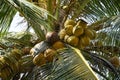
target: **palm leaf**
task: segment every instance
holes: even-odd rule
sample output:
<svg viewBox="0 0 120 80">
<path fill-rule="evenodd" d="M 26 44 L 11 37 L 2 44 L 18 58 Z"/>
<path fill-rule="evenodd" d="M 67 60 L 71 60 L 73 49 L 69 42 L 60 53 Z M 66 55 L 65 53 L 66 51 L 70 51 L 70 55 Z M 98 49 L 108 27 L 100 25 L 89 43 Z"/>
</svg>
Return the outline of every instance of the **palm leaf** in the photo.
<svg viewBox="0 0 120 80">
<path fill-rule="evenodd" d="M 88 21 L 90 23 L 92 23 L 101 19 L 105 17 L 111 17 L 117 15 L 119 15 L 120 11 L 120 8 L 119 1 L 111 0 L 113 1 L 109 0 L 104 0 L 106 1 L 101 0 L 97 1 L 99 0 L 91 0 L 90 2 L 85 8 L 83 12 L 84 12 L 82 15 L 82 17 Z"/>
<path fill-rule="evenodd" d="M 7 49 L 8 47 L 4 44 L 0 42 L 0 49 Z"/>
<path fill-rule="evenodd" d="M 98 38 L 96 39 L 101 40 L 102 40 L 105 47 L 106 46 L 114 46 L 119 47 L 120 45 L 120 41 L 118 40 L 120 40 L 119 36 L 120 32 L 119 25 L 120 27 L 119 20 L 119 16 L 115 17 L 113 17 L 108 20 L 105 22 L 104 23 L 103 27 L 102 25 L 103 29 L 98 32 Z"/>
<path fill-rule="evenodd" d="M 119 16 L 113 17 L 114 16 L 119 14 L 119 10 L 120 10 L 118 1 L 114 0 L 115 1 L 108 0 L 102 1 L 104 0 L 91 0 L 89 4 L 86 4 L 90 1 L 89 0 L 85 0 L 85 3 L 83 3 L 81 8 L 83 11 L 82 13 L 80 9 L 77 13 L 78 16 L 79 14 L 81 15 L 76 18 L 80 18 L 79 17 L 84 19 L 89 23 L 91 24 L 93 29 L 95 29 L 94 27 L 98 25 L 102 25 L 102 28 L 98 30 L 96 29 L 97 30 L 99 34 L 97 39 L 95 40 L 100 40 L 104 41 L 104 46 L 101 47 L 105 50 L 106 49 L 105 47 L 109 46 L 113 49 L 114 49 L 113 45 L 118 47 L 116 48 L 119 49 L 120 42 L 119 41 Z M 40 80 L 51 79 L 55 80 L 74 79 L 88 79 L 88 77 L 90 77 L 96 79 L 97 79 L 90 67 L 89 67 L 80 53 L 78 49 L 72 48 L 73 49 L 69 48 L 71 49 L 66 49 L 62 52 L 60 52 L 64 54 L 60 54 L 60 58 L 63 58 L 54 62 L 56 63 L 50 64 L 48 64 L 42 67 L 37 67 L 33 68 L 33 71 L 27 75 L 27 78 L 30 80 L 36 80 L 36 79 Z M 34 5 L 30 3 L 25 0 L 7 0 L 6 2 L 11 5 L 17 10 L 23 14 L 23 15 L 28 21 L 32 26 L 35 31 L 39 37 L 40 39 L 44 40 L 45 38 L 45 33 L 43 30 L 49 29 L 52 30 L 52 29 L 49 23 L 53 23 L 42 14 L 44 13 L 52 17 L 54 16 L 49 15 L 47 11 Z M 114 71 L 114 73 L 117 73 L 115 69 L 109 65 L 108 61 L 104 60 L 104 57 L 107 57 L 101 54 L 102 51 L 99 49 L 100 50 L 100 54 L 99 51 L 95 50 L 96 48 L 96 47 L 89 47 L 88 51 L 89 50 L 95 52 L 100 55 L 98 56 L 96 56 L 92 55 L 92 59 L 94 57 L 95 59 L 93 60 L 101 61 L 102 59 L 102 64 L 106 64 L 106 63 L 110 66 L 106 68 L 112 68 L 110 69 Z M 102 32 L 103 32 L 108 35 L 106 36 L 103 38 Z M 100 75 L 107 79 L 108 79 L 109 76 L 106 78 L 103 73 L 103 76 L 102 74 Z M 101 65 L 99 68 L 97 66 L 97 70 L 98 68 L 103 69 Z M 62 0 L 68 2 L 70 1 L 68 0 Z M 112 76 L 111 79 L 116 76 Z M 86 8 L 83 10 L 84 6 Z M 41 30 L 42 26 L 44 26 L 43 29 L 42 28 Z M 109 75 L 108 73 L 106 76 Z M 75 16 L 74 14 L 73 17 Z M 78 53 L 76 54 L 73 53 Z M 98 73 L 100 72 L 99 70 Z M 78 0 L 80 1 L 82 0 Z M 72 61 L 73 59 L 73 63 Z M 85 66 L 85 70 L 84 68 Z M 105 71 L 107 71 L 106 69 Z M 102 19 L 104 20 L 101 20 Z M 99 22 L 96 22 L 97 21 Z M 97 47 L 98 48 L 100 47 Z M 103 57 L 100 57 L 101 56 Z M 92 75 L 89 75 L 90 74 Z"/>
<path fill-rule="evenodd" d="M 0 38 L 5 35 L 7 31 L 8 31 L 12 20 L 14 15 L 15 15 L 16 12 L 14 8 L 10 5 L 6 4 L 4 0 L 0 1 Z"/>
<path fill-rule="evenodd" d="M 94 53 L 89 51 L 84 51 L 86 50 L 82 51 L 83 52 L 85 57 L 90 61 L 91 64 L 92 62 L 92 66 L 93 70 L 98 71 L 96 72 L 100 74 L 98 75 L 102 75 L 100 76 L 106 78 L 112 77 L 110 78 L 113 79 L 120 78 L 119 75 L 119 73 L 117 69 L 109 62 L 108 57 L 109 56 L 105 57 L 101 56 L 97 54 L 99 52 Z M 109 75 L 105 77 L 104 76 L 104 75 Z M 106 73 L 107 70 L 108 73 Z M 109 74 L 110 72 L 111 74 Z M 110 75 L 112 74 L 112 76 Z M 97 63 L 97 64 L 96 65 L 96 63 Z M 97 69 L 98 69 L 99 70 L 97 70 Z M 113 76 L 114 76 L 114 77 L 113 78 Z"/>
<path fill-rule="evenodd" d="M 51 22 L 49 21 L 51 20 L 47 19 L 47 15 L 51 16 L 54 20 L 55 18 L 53 16 L 48 13 L 45 9 L 38 7 L 31 3 L 25 0 L 21 0 L 13 1 L 15 0 L 10 1 L 12 0 L 8 0 L 5 2 L 13 7 L 11 8 L 14 8 L 21 13 L 22 13 L 22 14 L 28 21 L 32 26 L 32 27 L 40 39 L 43 40 L 45 39 L 45 35 L 44 31 L 49 30 L 53 30 L 51 26 L 50 26 L 48 22 Z"/>
<path fill-rule="evenodd" d="M 97 79 L 97 78 L 95 74 L 89 66 L 88 64 L 81 53 L 79 49 L 72 47 L 74 50 L 79 56 L 81 60 L 82 61 L 83 61 L 84 66 L 85 64 L 84 68 L 88 69 L 88 73 L 89 77 L 88 78 L 90 77 L 94 79 Z M 90 75 L 91 73 L 91 77 Z M 87 78 L 86 77 L 86 79 L 87 79 Z M 95 77 L 96 77 L 96 78 L 95 78 Z"/>
<path fill-rule="evenodd" d="M 90 52 L 87 54 L 89 54 L 86 58 L 92 63 L 96 63 L 92 65 L 96 65 L 96 68 L 100 69 L 97 71 L 101 74 L 102 73 L 104 73 L 103 77 L 105 75 L 108 75 L 107 79 L 108 78 L 114 79 L 117 78 L 119 79 L 119 77 L 115 77 L 116 76 L 112 74 L 118 74 L 116 75 L 119 76 L 119 67 L 118 69 L 113 67 L 115 69 L 112 69 L 116 71 L 114 72 L 116 73 L 112 73 L 115 71 L 113 71 L 109 70 L 111 68 L 110 67 L 110 66 L 107 65 L 107 66 L 102 63 L 100 62 L 102 61 L 96 60 L 97 59 L 99 58 L 97 58 L 94 60 L 93 56 L 94 57 L 96 55 L 97 55 L 102 58 L 106 60 L 110 65 L 111 63 L 109 61 L 110 58 L 114 56 L 118 56 L 119 57 L 120 55 L 119 54 L 120 50 L 119 45 L 120 47 L 120 42 L 119 33 L 120 35 L 119 31 L 120 33 L 119 28 L 120 25 L 119 20 L 119 16 L 120 15 L 116 16 L 110 18 L 105 21 L 104 20 L 101 24 L 100 22 L 100 29 L 97 29 L 98 35 L 96 39 L 97 40 L 92 43 L 96 43 L 96 41 L 98 41 L 102 42 L 102 45 L 99 45 L 93 44 L 93 46 L 87 47 L 86 50 Z M 109 72 L 108 70 L 108 72 L 110 74 L 104 74 L 107 72 L 105 71 L 103 70 L 107 70 L 108 68 Z M 89 58 L 88 58 L 90 56 L 92 53 L 92 58 Z M 94 29 L 97 27 L 93 27 Z M 101 69 L 104 67 L 105 69 Z M 93 59 L 92 61 L 90 60 Z M 107 64 L 106 62 L 105 64 Z M 86 53 L 85 54 L 86 56 Z M 102 67 L 99 67 L 100 66 Z"/>
<path fill-rule="evenodd" d="M 120 25 L 119 20 L 119 16 L 116 16 L 112 17 L 108 19 L 107 20 L 102 22 L 102 25 L 100 30 L 98 30 L 98 35 L 96 39 L 96 41 L 98 41 L 102 42 L 102 45 L 94 45 L 86 48 L 86 50 L 90 52 L 87 52 L 87 55 L 88 56 L 84 56 L 95 66 L 93 67 L 92 65 L 93 70 L 94 70 L 100 75 L 107 79 L 119 79 L 119 68 L 114 67 L 109 61 L 110 58 L 114 56 L 118 56 L 119 58 L 120 54 L 119 56 L 120 48 L 119 49 L 120 44 L 120 41 L 118 35 L 119 37 L 119 31 L 120 33 L 119 28 Z M 109 76 L 104 77 L 104 75 L 107 75 Z M 106 70 L 108 73 L 106 74 Z M 86 52 L 85 54 L 83 55 L 86 55 Z M 82 53 L 84 53 L 83 51 Z M 99 59 L 98 57 L 99 55 Z M 101 60 L 102 58 L 102 62 Z M 95 44 L 95 41 L 94 42 Z"/>
<path fill-rule="evenodd" d="M 32 41 L 31 43 L 32 36 L 33 35 L 28 32 L 24 32 L 24 33 L 19 34 L 21 33 L 14 35 L 16 36 L 11 35 L 13 36 L 7 35 L 9 36 L 3 39 L 7 40 L 9 42 L 13 42 L 11 43 L 16 44 L 23 46 L 27 46 L 32 47 L 33 45 Z"/>
<path fill-rule="evenodd" d="M 58 50 L 59 54 L 55 57 L 59 59 L 55 60 L 52 64 L 48 64 L 41 67 L 34 67 L 33 70 L 27 77 L 29 80 L 36 80 L 34 79 L 39 80 L 67 80 L 65 79 L 71 80 L 75 80 L 77 79 L 82 80 L 87 79 L 98 80 L 97 76 L 95 74 L 89 66 L 87 62 L 85 60 L 81 53 L 78 49 L 71 47 L 70 49 L 70 46 L 68 50 L 68 48 L 60 50 Z"/>
</svg>

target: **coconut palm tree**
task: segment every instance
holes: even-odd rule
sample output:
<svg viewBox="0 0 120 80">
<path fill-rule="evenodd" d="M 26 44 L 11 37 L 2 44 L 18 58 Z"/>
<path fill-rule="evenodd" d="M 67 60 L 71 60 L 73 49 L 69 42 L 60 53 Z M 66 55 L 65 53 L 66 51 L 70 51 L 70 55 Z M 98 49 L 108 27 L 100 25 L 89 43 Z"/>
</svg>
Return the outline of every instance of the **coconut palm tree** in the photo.
<svg viewBox="0 0 120 80">
<path fill-rule="evenodd" d="M 116 0 L 2 0 L 0 3 L 0 41 L 1 39 L 0 46 L 0 77 L 4 80 L 61 80 L 82 80 L 86 79 L 91 80 L 120 80 L 120 62 L 119 57 L 120 47 L 119 49 L 120 43 L 120 36 L 119 38 L 120 31 L 120 27 L 119 29 L 120 23 L 119 17 L 120 9 L 120 1 Z M 11 22 L 16 12 L 19 12 L 21 16 L 25 18 L 28 23 L 28 28 L 25 32 L 21 33 L 12 33 L 8 32 L 10 27 Z M 69 37 L 64 37 L 63 41 L 60 33 L 63 29 L 68 36 Z M 61 47 L 53 50 L 51 53 L 47 54 L 47 49 L 56 48 L 56 47 Z M 54 45 L 56 41 L 60 41 L 65 46 Z M 35 33 L 30 33 L 29 28 L 33 29 Z M 70 27 L 72 24 L 72 29 Z M 77 32 L 78 29 L 78 34 Z"/>
</svg>

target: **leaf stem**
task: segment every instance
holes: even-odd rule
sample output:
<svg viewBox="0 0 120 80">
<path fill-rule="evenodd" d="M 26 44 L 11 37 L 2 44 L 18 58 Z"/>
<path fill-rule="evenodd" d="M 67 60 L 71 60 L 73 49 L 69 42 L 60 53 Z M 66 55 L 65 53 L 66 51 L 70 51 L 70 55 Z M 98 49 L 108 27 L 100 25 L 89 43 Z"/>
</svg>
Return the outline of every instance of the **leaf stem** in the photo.
<svg viewBox="0 0 120 80">
<path fill-rule="evenodd" d="M 48 0 L 47 5 L 47 11 L 50 12 L 48 13 L 52 15 L 53 13 L 53 8 L 52 10 L 53 6 L 52 3 L 53 1 L 52 0 Z M 52 17 L 48 15 L 48 22 L 49 26 L 53 29 L 53 21 Z M 52 31 L 50 30 L 48 29 L 48 31 Z"/>
</svg>

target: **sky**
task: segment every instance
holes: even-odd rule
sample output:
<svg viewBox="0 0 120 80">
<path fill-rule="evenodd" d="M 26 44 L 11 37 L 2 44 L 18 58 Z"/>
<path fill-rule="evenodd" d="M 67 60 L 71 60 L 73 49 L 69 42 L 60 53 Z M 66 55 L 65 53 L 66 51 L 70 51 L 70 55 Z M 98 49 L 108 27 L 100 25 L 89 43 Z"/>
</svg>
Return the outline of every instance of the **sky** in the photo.
<svg viewBox="0 0 120 80">
<path fill-rule="evenodd" d="M 23 18 L 25 17 L 21 17 L 18 12 L 17 12 L 13 19 L 11 24 L 10 27 L 9 32 L 18 32 L 25 31 L 27 28 L 27 21 Z"/>
</svg>

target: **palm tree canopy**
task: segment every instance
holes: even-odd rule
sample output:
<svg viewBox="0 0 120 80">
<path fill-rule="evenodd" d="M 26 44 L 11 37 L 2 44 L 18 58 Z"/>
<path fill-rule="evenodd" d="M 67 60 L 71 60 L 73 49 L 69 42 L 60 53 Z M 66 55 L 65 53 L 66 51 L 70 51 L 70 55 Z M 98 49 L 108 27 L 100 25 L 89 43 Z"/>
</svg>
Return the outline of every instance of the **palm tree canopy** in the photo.
<svg viewBox="0 0 120 80">
<path fill-rule="evenodd" d="M 2 57 L 6 60 L 4 61 L 10 60 L 7 64 L 10 68 L 14 70 L 14 66 L 16 70 L 12 72 L 14 74 L 12 75 L 2 75 L 5 77 L 9 76 L 8 79 L 17 79 L 17 77 L 23 73 L 23 76 L 18 78 L 21 78 L 21 80 L 27 79 L 34 80 L 50 79 L 54 80 L 69 79 L 73 80 L 78 79 L 86 79 L 90 78 L 93 79 L 97 79 L 97 77 L 104 80 L 115 79 L 119 79 L 120 71 L 119 72 L 120 65 L 119 67 L 120 63 L 119 62 L 117 67 L 111 62 L 110 61 L 115 58 L 113 57 L 115 56 L 119 57 L 120 47 L 120 36 L 119 38 L 120 30 L 120 22 L 119 18 L 120 8 L 120 1 L 116 0 L 46 0 L 34 0 L 30 1 L 26 0 L 4 0 L 0 1 L 0 40 L 1 38 L 0 47 L 0 54 L 2 55 L 0 58 L 0 65 L 2 65 L 3 65 L 2 58 Z M 26 47 L 30 49 L 35 47 L 34 45 L 44 40 L 46 40 L 46 33 L 50 31 L 60 31 L 63 27 L 66 20 L 69 20 L 67 19 L 71 19 L 77 22 L 82 19 L 87 23 L 87 27 L 96 31 L 97 35 L 96 39 L 89 41 L 92 43 L 91 44 L 83 49 L 78 49 L 72 46 L 72 47 L 67 44 L 67 48 L 58 50 L 58 61 L 54 61 L 45 65 L 41 67 L 35 66 L 32 61 L 33 57 L 29 55 L 30 56 L 22 55 L 24 54 L 23 50 L 27 48 Z M 12 34 L 8 32 L 10 27 L 11 22 L 16 12 L 19 12 L 25 19 L 28 23 L 28 28 L 24 33 L 17 37 L 11 36 Z M 11 55 L 12 54 L 17 51 L 19 51 L 19 56 L 14 56 L 20 58 L 20 60 L 13 57 L 13 55 L 10 59 Z M 33 34 L 29 33 L 29 28 L 30 26 L 34 30 L 35 34 Z M 5 72 L 5 70 L 11 71 L 8 67 L 4 70 L 2 70 L 2 66 L 0 68 L 0 73 Z M 17 48 L 22 50 L 13 50 Z M 96 76 L 94 72 L 96 72 L 98 76 Z M 18 71 L 19 68 L 22 71 Z M 36 37 L 37 34 L 37 39 L 35 39 Z M 63 53 L 65 54 L 60 54 Z M 10 65 L 12 64 L 13 66 Z M 21 68 L 18 67 L 20 66 Z M 39 74 L 42 73 L 44 74 Z"/>
</svg>

